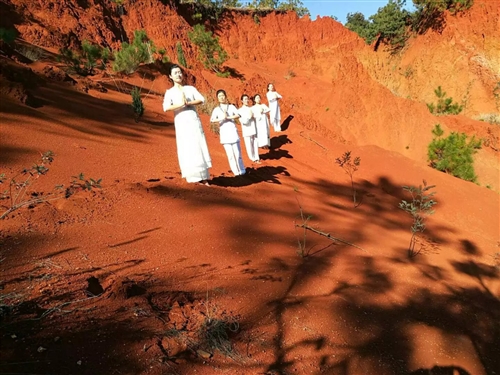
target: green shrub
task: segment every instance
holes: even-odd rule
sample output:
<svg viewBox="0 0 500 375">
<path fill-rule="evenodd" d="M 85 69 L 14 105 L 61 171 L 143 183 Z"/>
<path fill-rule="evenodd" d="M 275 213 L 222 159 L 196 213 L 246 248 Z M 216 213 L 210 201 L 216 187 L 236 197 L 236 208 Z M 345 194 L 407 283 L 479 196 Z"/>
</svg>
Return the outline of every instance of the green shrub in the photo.
<svg viewBox="0 0 500 375">
<path fill-rule="evenodd" d="M 432 114 L 450 114 L 457 115 L 463 110 L 463 106 L 457 103 L 453 103 L 453 98 L 450 97 L 446 98 L 446 92 L 442 91 L 441 86 L 437 86 L 439 87 L 434 91 L 436 96 L 437 96 L 438 100 L 437 104 L 432 103 L 428 103 L 427 106 L 429 110 Z"/>
<path fill-rule="evenodd" d="M 155 51 L 155 47 L 152 41 L 149 40 L 145 31 L 143 30 L 135 30 L 132 45 L 125 42 L 122 43 L 121 50 L 115 52 L 115 61 L 113 65 L 113 70 L 116 72 L 123 72 L 127 74 L 131 74 L 143 63 L 153 63 L 153 54 Z"/>
<path fill-rule="evenodd" d="M 475 136 L 469 139 L 465 133 L 452 132 L 447 138 L 442 137 L 444 133 L 440 125 L 437 123 L 432 131 L 434 137 L 428 147 L 428 160 L 431 167 L 467 181 L 476 182 L 477 178 L 474 170 L 473 161 L 473 156 L 481 146 L 481 140 L 476 140 Z"/>
<path fill-rule="evenodd" d="M 72 69 L 77 74 L 84 76 L 94 74 L 94 69 L 99 65 L 98 63 L 100 60 L 100 68 L 104 70 L 105 65 L 108 61 L 110 52 L 108 48 L 103 48 L 96 44 L 92 44 L 85 39 L 82 43 L 82 50 L 81 54 L 66 48 L 60 48 L 59 53 L 58 60 L 64 63 Z"/>
<path fill-rule="evenodd" d="M 7 43 L 5 44 L 10 44 L 14 42 L 17 37 L 18 34 L 16 30 L 11 28 L 7 29 L 3 28 L 0 28 L 0 42 Z"/>
<path fill-rule="evenodd" d="M 203 25 L 195 25 L 192 31 L 187 34 L 193 44 L 197 46 L 199 50 L 199 59 L 203 64 L 205 68 L 212 70 L 217 73 L 221 73 L 222 69 L 222 65 L 228 58 L 227 54 L 220 45 L 217 37 L 214 37 L 210 31 L 206 31 Z"/>
<path fill-rule="evenodd" d="M 184 54 L 182 46 L 180 42 L 178 42 L 176 43 L 176 47 L 178 62 L 179 64 L 184 67 L 187 68 L 187 63 Z"/>
<path fill-rule="evenodd" d="M 141 92 L 139 88 L 138 87 L 134 87 L 131 92 L 132 100 L 132 108 L 134 112 L 134 116 L 135 122 L 138 122 L 141 117 L 143 116 L 144 112 L 144 107 L 143 102 L 141 96 Z"/>
<path fill-rule="evenodd" d="M 390 45 L 393 50 L 396 51 L 403 47 L 408 38 L 407 27 L 410 17 L 410 13 L 403 8 L 403 2 L 399 0 L 390 0 L 387 5 L 378 9 L 377 13 L 366 19 L 362 13 L 357 12 L 348 14 L 345 26 L 350 30 L 355 32 L 369 44 L 376 40 L 384 43 Z"/>
</svg>

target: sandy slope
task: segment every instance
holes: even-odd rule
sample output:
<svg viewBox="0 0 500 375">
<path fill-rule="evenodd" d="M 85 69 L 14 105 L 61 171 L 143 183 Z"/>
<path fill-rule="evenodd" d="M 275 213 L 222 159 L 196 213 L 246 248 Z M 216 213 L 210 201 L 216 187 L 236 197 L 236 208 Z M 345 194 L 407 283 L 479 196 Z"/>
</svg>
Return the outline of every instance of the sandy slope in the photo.
<svg viewBox="0 0 500 375">
<path fill-rule="evenodd" d="M 145 84 L 146 117 L 137 124 L 132 119 L 128 95 L 118 91 L 127 83 L 141 85 L 141 73 L 116 85 L 102 78 L 107 91 L 81 91 L 82 85 L 46 80 L 31 91 L 38 104 L 33 108 L 4 93 L 0 105 L 1 121 L 0 166 L 9 176 L 36 161 L 38 153 L 50 149 L 57 154 L 48 174 L 34 182 L 32 190 L 46 192 L 81 172 L 88 177 L 103 178 L 103 188 L 16 211 L 1 222 L 2 328 L 1 372 L 67 374 L 382 374 L 432 374 L 431 370 L 465 374 L 494 374 L 500 366 L 497 355 L 500 283 L 498 266 L 499 236 L 498 154 L 490 147 L 480 151 L 478 167 L 481 182 L 490 180 L 496 191 L 443 174 L 426 166 L 423 146 L 428 140 L 410 126 L 396 129 L 393 123 L 413 121 L 429 128 L 434 120 L 421 104 L 394 97 L 381 84 L 371 80 L 362 63 L 343 56 L 338 61 L 350 61 L 351 78 L 340 75 L 333 82 L 321 74 L 312 74 L 308 66 L 293 68 L 297 77 L 286 79 L 288 64 L 231 60 L 229 64 L 245 75 L 245 81 L 219 78 L 207 73 L 190 72 L 203 88 L 225 86 L 234 98 L 240 91 L 262 90 L 271 71 L 284 98 L 283 114 L 294 116 L 285 132 L 272 134 L 273 152 L 262 152 L 263 165 L 253 165 L 244 157 L 250 173 L 242 178 L 231 177 L 222 146 L 208 128 L 208 116 L 202 115 L 213 163 L 211 186 L 191 186 L 180 178 L 176 157 L 173 118 L 160 112 L 161 94 L 168 84 L 164 76 Z M 423 179 L 436 186 L 436 213 L 427 219 L 427 228 L 420 241 L 421 254 L 408 260 L 411 218 L 397 206 L 406 198 L 402 185 L 418 185 Z M 348 150 L 362 159 L 353 181 L 362 203 L 354 209 L 350 178 L 335 164 L 335 159 Z M 439 119 L 448 128 L 487 135 L 486 125 L 459 116 Z M 204 342 L 198 332 L 210 332 L 218 321 L 225 322 L 231 349 L 223 339 L 215 350 Z M 310 226 L 344 241 L 336 241 L 296 228 L 302 210 Z M 297 256 L 297 242 L 306 240 L 306 257 Z M 40 77 L 47 62 L 41 61 L 30 66 Z M 326 97 L 320 106 L 311 104 L 317 92 Z M 100 295 L 89 300 L 88 290 Z M 323 116 L 315 114 L 328 105 Z M 153 94 L 146 95 L 154 81 Z"/>
</svg>

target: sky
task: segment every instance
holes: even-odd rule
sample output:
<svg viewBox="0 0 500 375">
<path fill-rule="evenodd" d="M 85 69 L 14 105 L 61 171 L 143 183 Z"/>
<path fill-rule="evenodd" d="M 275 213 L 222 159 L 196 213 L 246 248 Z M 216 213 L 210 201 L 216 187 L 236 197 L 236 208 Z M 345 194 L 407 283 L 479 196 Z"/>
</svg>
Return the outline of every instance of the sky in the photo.
<svg viewBox="0 0 500 375">
<path fill-rule="evenodd" d="M 360 12 L 364 14 L 366 18 L 376 13 L 380 7 L 385 6 L 389 1 L 385 0 L 309 0 L 301 0 L 304 6 L 309 9 L 311 15 L 311 19 L 315 20 L 317 16 L 335 16 L 341 23 L 345 24 L 347 14 L 350 13 Z M 411 0 L 406 3 L 412 4 Z"/>
</svg>

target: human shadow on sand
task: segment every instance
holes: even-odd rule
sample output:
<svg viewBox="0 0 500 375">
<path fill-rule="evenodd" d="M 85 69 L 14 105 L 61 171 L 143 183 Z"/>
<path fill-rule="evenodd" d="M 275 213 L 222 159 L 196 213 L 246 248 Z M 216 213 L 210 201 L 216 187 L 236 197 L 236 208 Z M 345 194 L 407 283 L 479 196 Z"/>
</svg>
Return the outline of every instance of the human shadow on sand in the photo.
<svg viewBox="0 0 500 375">
<path fill-rule="evenodd" d="M 290 115 L 282 122 L 281 127 L 281 131 L 284 131 L 288 129 L 290 125 L 290 124 L 294 117 L 293 115 Z"/>
<path fill-rule="evenodd" d="M 293 156 L 289 154 L 288 150 L 283 150 L 279 149 L 277 150 L 270 149 L 268 153 L 266 154 L 261 154 L 260 157 L 261 160 L 278 160 L 282 158 L 289 158 L 289 159 L 293 158 Z"/>
<path fill-rule="evenodd" d="M 287 135 L 279 135 L 281 136 L 276 136 L 271 138 L 270 141 L 270 149 L 275 149 L 273 150 L 280 149 L 283 145 L 287 144 L 291 144 L 292 142 L 288 137 Z"/>
<path fill-rule="evenodd" d="M 279 175 L 290 176 L 285 167 L 279 166 L 275 167 L 269 166 L 264 166 L 257 168 L 246 168 L 246 174 L 241 176 L 218 176 L 210 180 L 210 185 L 225 187 L 241 187 L 264 182 L 277 184 L 281 184 L 278 178 Z"/>
</svg>

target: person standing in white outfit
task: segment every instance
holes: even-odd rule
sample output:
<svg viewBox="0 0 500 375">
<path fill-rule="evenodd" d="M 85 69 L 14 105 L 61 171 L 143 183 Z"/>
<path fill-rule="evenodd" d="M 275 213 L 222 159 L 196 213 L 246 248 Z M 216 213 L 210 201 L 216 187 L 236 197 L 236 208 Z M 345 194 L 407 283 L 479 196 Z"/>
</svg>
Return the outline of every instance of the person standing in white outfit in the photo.
<svg viewBox="0 0 500 375">
<path fill-rule="evenodd" d="M 268 91 L 266 95 L 268 100 L 270 111 L 270 122 L 276 132 L 281 132 L 281 117 L 279 101 L 283 97 L 278 93 L 276 92 L 273 84 L 269 82 L 268 87 Z"/>
<path fill-rule="evenodd" d="M 241 155 L 240 140 L 237 131 L 235 120 L 240 118 L 237 108 L 233 105 L 228 103 L 226 93 L 224 90 L 218 90 L 216 94 L 219 102 L 219 106 L 215 107 L 210 118 L 210 122 L 215 123 L 219 123 L 220 142 L 223 146 L 226 152 L 231 170 L 234 175 L 244 175 L 246 172 Z"/>
<path fill-rule="evenodd" d="M 166 91 L 163 103 L 163 111 L 169 111 L 173 109 L 177 151 L 178 159 L 182 177 L 189 183 L 200 182 L 208 185 L 209 174 L 208 170 L 212 165 L 204 132 L 198 115 L 195 106 L 204 103 L 204 98 L 194 86 L 182 86 L 183 75 L 181 68 L 177 65 L 171 65 L 169 78 L 173 81 L 174 86 Z"/>
<path fill-rule="evenodd" d="M 255 163 L 260 164 L 260 160 L 258 150 L 258 146 L 256 136 L 257 136 L 257 132 L 254 114 L 251 107 L 249 107 L 249 95 L 243 94 L 241 98 L 242 102 L 242 106 L 237 110 L 240 115 L 240 121 L 242 129 L 242 133 L 244 141 L 248 156 L 251 161 Z"/>
<path fill-rule="evenodd" d="M 270 130 L 269 121 L 267 115 L 270 111 L 270 110 L 265 104 L 261 103 L 261 98 L 259 94 L 254 95 L 254 105 L 252 108 L 254 115 L 256 123 L 257 137 L 257 145 L 262 148 L 269 149 L 270 145 Z"/>
</svg>

